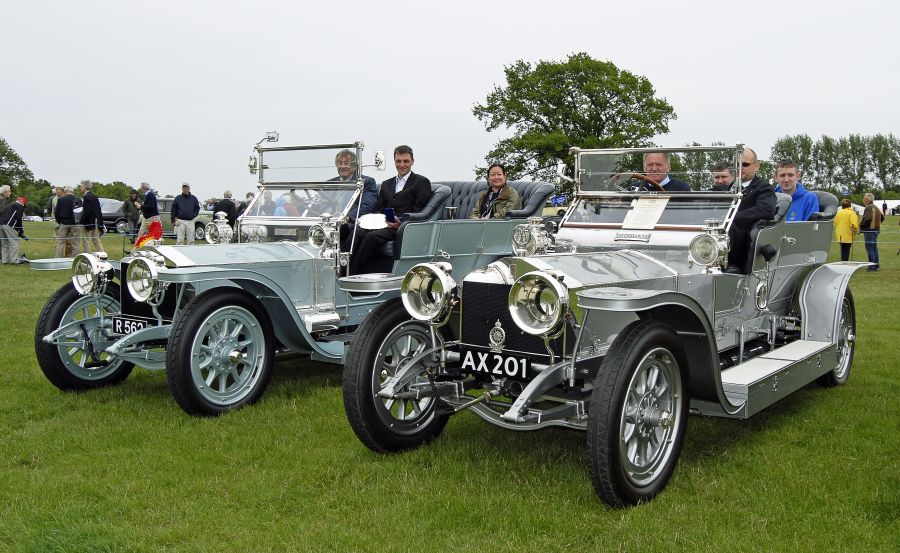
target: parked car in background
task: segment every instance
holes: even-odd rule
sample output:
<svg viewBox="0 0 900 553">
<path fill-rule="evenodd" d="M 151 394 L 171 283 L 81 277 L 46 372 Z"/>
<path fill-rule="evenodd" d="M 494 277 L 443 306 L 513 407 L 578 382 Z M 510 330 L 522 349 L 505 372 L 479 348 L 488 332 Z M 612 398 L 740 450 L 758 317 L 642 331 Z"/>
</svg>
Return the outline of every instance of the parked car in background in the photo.
<svg viewBox="0 0 900 553">
<path fill-rule="evenodd" d="M 31 215 L 29 216 L 22 217 L 24 221 L 35 222 L 42 222 L 43 218 L 39 216 Z"/>
<path fill-rule="evenodd" d="M 741 198 L 740 192 L 711 192 L 708 174 L 677 174 L 694 188 L 685 192 L 667 192 L 643 169 L 641 154 L 663 151 L 673 156 L 707 152 L 741 171 L 742 145 L 732 147 L 595 150 L 574 149 L 576 195 L 553 238 L 542 227 L 539 217 L 513 230 L 515 254 L 469 272 L 458 281 L 453 260 L 418 264 L 405 275 L 399 299 L 383 303 L 364 320 L 347 352 L 343 381 L 345 409 L 352 428 L 366 447 L 385 454 L 426 445 L 439 435 L 452 415 L 467 409 L 495 426 L 527 432 L 555 426 L 585 431 L 589 473 L 595 492 L 613 508 L 648 502 L 664 489 L 675 469 L 687 429 L 688 413 L 746 420 L 814 381 L 828 387 L 844 384 L 850 376 L 856 339 L 855 306 L 848 284 L 853 273 L 868 263 L 826 263 L 838 202 L 832 194 L 815 190 L 821 208 L 808 221 L 785 223 L 792 197 L 778 193 L 774 216 L 753 226 L 745 275 L 726 272 L 730 228 Z M 473 435 L 470 428 L 455 439 Z"/>
</svg>

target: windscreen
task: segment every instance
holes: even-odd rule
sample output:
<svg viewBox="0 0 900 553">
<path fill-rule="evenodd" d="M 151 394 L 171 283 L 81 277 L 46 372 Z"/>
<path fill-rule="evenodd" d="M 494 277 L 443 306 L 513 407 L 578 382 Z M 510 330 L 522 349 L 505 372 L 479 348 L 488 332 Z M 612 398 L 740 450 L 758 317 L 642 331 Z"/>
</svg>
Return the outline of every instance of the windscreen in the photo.
<svg viewBox="0 0 900 553">
<path fill-rule="evenodd" d="M 579 189 L 581 193 L 604 192 L 658 193 L 687 192 L 733 192 L 739 157 L 736 148 L 711 147 L 707 148 L 694 148 L 678 152 L 651 151 L 647 150 L 622 153 L 598 152 L 585 152 L 579 155 Z"/>
<path fill-rule="evenodd" d="M 574 208 L 570 210 L 566 224 L 591 223 L 607 224 L 626 229 L 653 229 L 661 227 L 684 226 L 696 227 L 704 225 L 707 220 L 714 219 L 724 221 L 732 204 L 733 196 L 729 194 L 701 197 L 693 196 L 680 198 L 673 194 L 672 197 L 655 197 L 651 195 L 626 198 L 583 198 L 578 200 Z"/>
<path fill-rule="evenodd" d="M 357 173 L 358 161 L 362 151 L 355 147 L 301 147 L 272 150 L 260 150 L 260 177 L 263 184 L 313 182 L 326 182 L 349 178 Z"/>
<path fill-rule="evenodd" d="M 287 188 L 282 185 L 267 186 L 254 200 L 245 213 L 244 217 L 284 217 L 317 218 L 326 213 L 336 217 L 344 212 L 349 206 L 357 190 L 355 181 L 348 183 L 337 183 L 333 185 Z"/>
</svg>

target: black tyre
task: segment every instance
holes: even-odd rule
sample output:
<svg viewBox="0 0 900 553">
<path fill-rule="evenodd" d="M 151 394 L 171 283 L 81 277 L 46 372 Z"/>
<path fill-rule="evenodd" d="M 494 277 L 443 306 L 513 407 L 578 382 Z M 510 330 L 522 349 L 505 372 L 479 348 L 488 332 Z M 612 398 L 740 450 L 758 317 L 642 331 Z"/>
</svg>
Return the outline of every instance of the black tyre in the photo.
<svg viewBox="0 0 900 553">
<path fill-rule="evenodd" d="M 166 370 L 169 387 L 178 404 L 190 415 L 213 416 L 254 403 L 262 396 L 271 376 L 274 352 L 272 326 L 265 313 L 255 300 L 240 292 L 215 290 L 199 296 L 190 302 L 174 321 L 166 352 Z"/>
<path fill-rule="evenodd" d="M 831 387 L 842 385 L 849 379 L 855 348 L 855 304 L 849 287 L 843 296 L 841 305 L 840 320 L 838 327 L 837 348 L 838 361 L 835 368 L 820 377 L 817 381 L 820 385 Z"/>
<path fill-rule="evenodd" d="M 71 282 L 58 289 L 45 305 L 38 318 L 35 330 L 35 353 L 40 368 L 50 382 L 60 389 L 66 391 L 93 389 L 122 382 L 132 371 L 134 365 L 119 359 L 112 359 L 104 350 L 116 341 L 108 338 L 104 330 L 91 319 L 102 313 L 107 315 L 120 312 L 119 295 L 119 286 L 113 282 L 108 284 L 104 295 L 95 297 L 90 295 L 84 296 L 78 293 Z M 59 345 L 42 342 L 43 337 L 67 324 L 81 320 L 86 321 L 64 337 Z"/>
<path fill-rule="evenodd" d="M 431 397 L 419 399 L 388 399 L 377 396 L 378 392 L 394 374 L 403 361 L 422 352 L 431 345 L 428 325 L 411 319 L 398 298 L 381 304 L 361 324 L 348 350 L 343 375 L 343 395 L 345 410 L 352 429 L 366 446 L 379 453 L 390 453 L 416 448 L 436 438 L 446 426 L 449 414 L 438 412 L 439 399 Z M 423 371 L 416 381 L 428 380 Z"/>
<path fill-rule="evenodd" d="M 114 224 L 114 229 L 118 233 L 124 235 L 128 233 L 130 229 L 128 223 L 126 219 L 117 219 Z"/>
<path fill-rule="evenodd" d="M 195 226 L 195 240 L 200 241 L 205 240 L 206 234 L 204 225 L 198 222 Z"/>
<path fill-rule="evenodd" d="M 609 505 L 616 508 L 631 506 L 651 500 L 664 489 L 675 469 L 686 429 L 688 406 L 687 388 L 684 382 L 685 357 L 678 336 L 670 327 L 654 321 L 638 321 L 629 325 L 617 336 L 603 361 L 592 392 L 587 429 L 587 450 L 591 479 L 597 494 Z"/>
</svg>

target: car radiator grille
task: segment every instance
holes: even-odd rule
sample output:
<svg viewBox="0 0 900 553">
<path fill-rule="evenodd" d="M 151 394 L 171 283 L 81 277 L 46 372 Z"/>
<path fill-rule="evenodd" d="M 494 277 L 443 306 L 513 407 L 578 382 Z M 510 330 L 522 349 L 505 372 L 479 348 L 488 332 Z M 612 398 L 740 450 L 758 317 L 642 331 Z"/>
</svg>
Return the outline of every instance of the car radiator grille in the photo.
<svg viewBox="0 0 900 553">
<path fill-rule="evenodd" d="M 549 355 L 542 338 L 523 333 L 511 318 L 508 307 L 508 296 L 511 285 L 470 282 L 463 284 L 461 320 L 461 341 L 465 344 L 487 348 L 490 347 L 489 332 L 498 319 L 506 333 L 506 337 L 504 350 L 529 353 L 549 359 Z M 571 343 L 571 329 L 567 328 L 566 332 L 560 337 L 550 342 L 551 347 L 556 355 L 561 355 L 563 348 L 563 338 L 568 334 Z"/>
</svg>

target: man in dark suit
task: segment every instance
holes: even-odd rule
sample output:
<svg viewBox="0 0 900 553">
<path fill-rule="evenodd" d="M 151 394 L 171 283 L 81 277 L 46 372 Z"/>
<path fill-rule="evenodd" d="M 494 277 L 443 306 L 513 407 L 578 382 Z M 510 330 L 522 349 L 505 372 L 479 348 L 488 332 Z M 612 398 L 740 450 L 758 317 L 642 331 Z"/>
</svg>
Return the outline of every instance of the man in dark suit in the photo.
<svg viewBox="0 0 900 553">
<path fill-rule="evenodd" d="M 775 213 L 776 199 L 774 190 L 769 182 L 758 176 L 759 162 L 755 151 L 746 147 L 743 152 L 741 174 L 741 181 L 742 193 L 741 200 L 729 231 L 729 241 L 728 264 L 726 272 L 736 274 L 748 274 L 752 261 L 750 257 L 750 231 L 757 222 L 761 220 L 772 219 Z"/>
<path fill-rule="evenodd" d="M 213 208 L 214 215 L 220 211 L 226 213 L 226 216 L 229 226 L 234 227 L 234 224 L 238 216 L 237 208 L 232 198 L 232 194 L 230 190 L 226 190 L 223 192 L 224 197 L 216 202 Z"/>
<path fill-rule="evenodd" d="M 348 211 L 347 222 L 340 227 L 340 246 L 342 251 L 349 251 L 357 216 L 357 209 L 359 217 L 375 212 L 379 200 L 378 195 L 378 186 L 372 177 L 362 175 L 363 185 L 363 190 L 361 195 Z M 339 175 L 329 180 L 329 182 L 355 182 L 360 178 L 356 153 L 348 149 L 343 149 L 336 154 L 335 163 Z"/>
<path fill-rule="evenodd" d="M 91 190 L 92 186 L 92 182 L 88 180 L 83 180 L 80 185 L 83 196 L 82 201 L 83 208 L 79 222 L 82 227 L 82 241 L 81 252 L 105 252 L 104 248 L 100 238 L 105 231 L 103 223 L 101 206 L 98 198 Z"/>
<path fill-rule="evenodd" d="M 690 186 L 685 182 L 669 176 L 668 174 L 671 169 L 670 157 L 669 153 L 653 152 L 643 154 L 643 162 L 644 174 L 656 182 L 667 192 L 691 191 Z M 657 190 L 657 188 L 650 185 L 645 187 L 650 190 Z"/>
<path fill-rule="evenodd" d="M 384 243 L 397 239 L 397 230 L 404 219 L 404 215 L 421 211 L 432 196 L 431 184 L 428 178 L 411 172 L 414 161 L 412 148 L 403 144 L 394 149 L 394 160 L 397 173 L 397 177 L 385 180 L 381 185 L 374 213 L 389 207 L 394 209 L 395 222 L 387 221 L 385 228 L 366 232 L 357 225 L 355 229 L 356 235 L 350 265 L 350 274 L 359 274 L 367 272 L 370 260 L 377 255 Z"/>
</svg>

